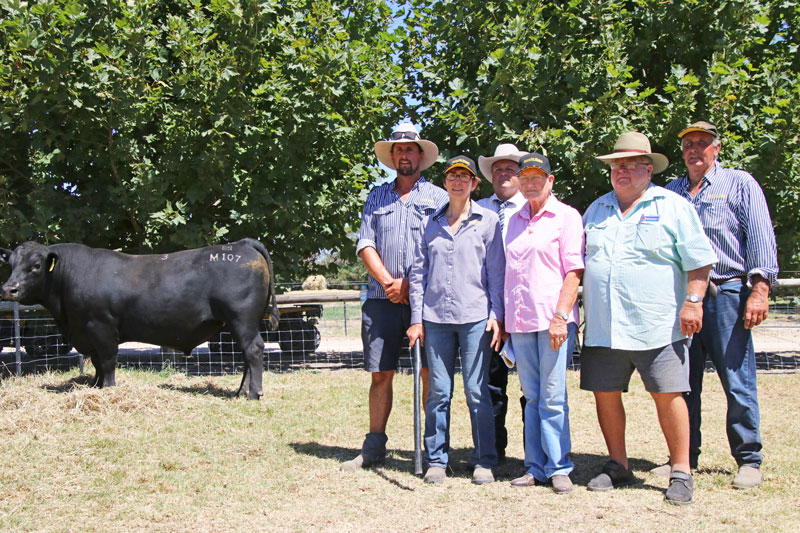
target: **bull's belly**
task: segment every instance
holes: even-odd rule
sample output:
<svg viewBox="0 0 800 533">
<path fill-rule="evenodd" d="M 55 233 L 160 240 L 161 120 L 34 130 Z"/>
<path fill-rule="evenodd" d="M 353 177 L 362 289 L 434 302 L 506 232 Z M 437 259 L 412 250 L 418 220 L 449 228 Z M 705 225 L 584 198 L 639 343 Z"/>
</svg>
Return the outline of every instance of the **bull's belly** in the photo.
<svg viewBox="0 0 800 533">
<path fill-rule="evenodd" d="M 220 331 L 224 324 L 215 320 L 210 320 L 199 324 L 184 323 L 180 324 L 158 325 L 128 324 L 121 328 L 119 334 L 119 342 L 139 342 L 169 347 L 187 352 L 206 341 Z"/>
</svg>

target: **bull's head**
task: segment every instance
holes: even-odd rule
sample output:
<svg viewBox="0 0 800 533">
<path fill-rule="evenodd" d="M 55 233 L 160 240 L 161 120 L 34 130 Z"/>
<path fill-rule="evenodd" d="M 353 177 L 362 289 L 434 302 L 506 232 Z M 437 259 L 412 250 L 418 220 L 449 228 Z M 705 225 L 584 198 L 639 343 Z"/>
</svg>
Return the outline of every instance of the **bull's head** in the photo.
<svg viewBox="0 0 800 533">
<path fill-rule="evenodd" d="M 23 304 L 31 304 L 40 302 L 47 283 L 47 279 L 55 268 L 58 259 L 58 255 L 45 246 L 34 242 L 27 242 L 20 245 L 14 250 L 0 249 L 0 262 L 9 264 L 13 270 L 7 282 L 2 287 L 2 295 L 4 300 L 18 301 Z"/>
</svg>

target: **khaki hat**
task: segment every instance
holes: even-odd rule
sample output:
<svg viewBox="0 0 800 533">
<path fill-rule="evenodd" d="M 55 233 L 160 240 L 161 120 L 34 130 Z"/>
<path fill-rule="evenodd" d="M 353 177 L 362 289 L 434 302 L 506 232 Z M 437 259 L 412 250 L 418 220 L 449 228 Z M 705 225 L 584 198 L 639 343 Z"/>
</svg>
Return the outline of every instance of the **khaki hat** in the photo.
<svg viewBox="0 0 800 533">
<path fill-rule="evenodd" d="M 438 147 L 432 141 L 421 139 L 414 125 L 410 123 L 400 123 L 392 133 L 389 140 L 385 141 L 378 141 L 375 145 L 374 149 L 379 161 L 389 168 L 396 170 L 391 157 L 391 149 L 393 144 L 413 142 L 417 144 L 423 152 L 420 164 L 420 171 L 427 169 L 435 163 L 439 155 Z"/>
<path fill-rule="evenodd" d="M 708 122 L 704 121 L 699 121 L 692 124 L 678 134 L 678 137 L 681 138 L 685 135 L 691 132 L 702 132 L 710 134 L 715 138 L 718 138 L 718 132 L 716 126 Z"/>
<path fill-rule="evenodd" d="M 493 157 L 489 157 L 479 156 L 478 163 L 481 172 L 488 181 L 492 182 L 492 166 L 496 161 L 503 160 L 510 160 L 518 163 L 521 157 L 527 154 L 529 152 L 519 151 L 514 144 L 506 143 L 497 146 Z"/>
<path fill-rule="evenodd" d="M 477 177 L 475 162 L 470 158 L 464 155 L 459 155 L 454 157 L 447 161 L 446 166 L 444 173 L 446 174 L 454 168 L 464 168 L 474 175 L 473 176 Z"/>
<path fill-rule="evenodd" d="M 609 164 L 614 160 L 631 157 L 644 156 L 651 160 L 654 174 L 662 172 L 668 167 L 669 161 L 667 157 L 662 154 L 652 152 L 649 140 L 644 134 L 634 131 L 621 134 L 618 138 L 615 144 L 613 153 L 596 157 L 597 159 Z"/>
</svg>

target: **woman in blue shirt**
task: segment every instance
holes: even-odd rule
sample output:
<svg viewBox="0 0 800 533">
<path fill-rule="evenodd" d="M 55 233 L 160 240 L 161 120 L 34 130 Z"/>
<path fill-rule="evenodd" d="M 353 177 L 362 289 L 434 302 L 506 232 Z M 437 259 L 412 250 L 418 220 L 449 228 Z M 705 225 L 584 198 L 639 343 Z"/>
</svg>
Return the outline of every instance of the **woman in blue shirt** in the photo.
<svg viewBox="0 0 800 533">
<path fill-rule="evenodd" d="M 418 338 L 424 347 L 429 369 L 429 393 L 426 406 L 425 440 L 428 468 L 424 480 L 430 483 L 442 483 L 446 477 L 445 470 L 448 463 L 450 408 L 456 357 L 460 347 L 464 388 L 471 421 L 474 450 L 470 461 L 474 468 L 472 482 L 478 484 L 494 482 L 492 468 L 497 465 L 493 412 L 488 386 L 488 368 L 491 356 L 490 346 L 499 348 L 503 319 L 503 298 L 505 262 L 501 228 L 496 214 L 471 201 L 470 196 L 477 186 L 478 180 L 474 160 L 462 155 L 449 160 L 446 165 L 444 184 L 449 196 L 449 202 L 424 222 L 410 276 L 411 325 L 407 333 L 412 346 Z"/>
</svg>

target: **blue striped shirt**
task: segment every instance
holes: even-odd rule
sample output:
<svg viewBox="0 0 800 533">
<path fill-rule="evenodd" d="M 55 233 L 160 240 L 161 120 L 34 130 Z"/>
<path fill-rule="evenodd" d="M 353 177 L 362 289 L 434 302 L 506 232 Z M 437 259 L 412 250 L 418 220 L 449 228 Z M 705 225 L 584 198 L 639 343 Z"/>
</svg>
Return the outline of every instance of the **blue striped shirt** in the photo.
<svg viewBox="0 0 800 533">
<path fill-rule="evenodd" d="M 449 197 L 443 189 L 421 178 L 415 183 L 404 203 L 394 189 L 395 181 L 377 187 L 369 193 L 363 211 L 356 253 L 367 247 L 374 247 L 392 278 L 408 278 L 414 260 L 415 242 L 422 227 L 423 221 L 449 201 Z M 373 277 L 369 275 L 368 299 L 387 299 L 382 286 Z"/>
<path fill-rule="evenodd" d="M 721 281 L 735 277 L 750 278 L 755 274 L 761 275 L 772 284 L 776 282 L 778 271 L 776 241 L 767 203 L 758 182 L 747 172 L 722 167 L 718 161 L 703 178 L 703 184 L 698 194 L 693 199 L 688 191 L 690 183 L 687 175 L 666 185 L 667 189 L 677 193 L 689 201 L 697 211 L 704 229 L 718 258 L 718 262 L 711 274 L 712 281 Z"/>
</svg>

